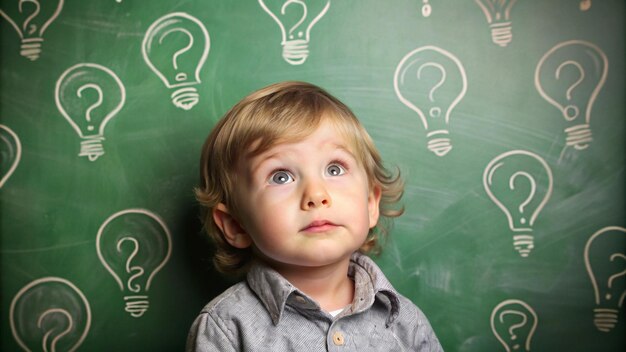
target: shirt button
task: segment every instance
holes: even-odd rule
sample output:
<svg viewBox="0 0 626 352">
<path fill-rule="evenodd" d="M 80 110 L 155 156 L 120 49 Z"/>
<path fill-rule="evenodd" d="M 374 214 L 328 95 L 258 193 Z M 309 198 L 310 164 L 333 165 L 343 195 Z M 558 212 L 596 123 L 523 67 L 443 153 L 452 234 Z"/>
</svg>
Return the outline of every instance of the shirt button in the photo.
<svg viewBox="0 0 626 352">
<path fill-rule="evenodd" d="M 303 296 L 299 296 L 299 295 L 295 297 L 297 302 L 301 304 L 303 304 L 307 301 L 306 300 Z"/>
<path fill-rule="evenodd" d="M 345 342 L 345 341 L 344 337 L 342 333 L 338 331 L 336 331 L 333 335 L 333 341 L 335 345 L 339 346 L 343 346 Z"/>
</svg>

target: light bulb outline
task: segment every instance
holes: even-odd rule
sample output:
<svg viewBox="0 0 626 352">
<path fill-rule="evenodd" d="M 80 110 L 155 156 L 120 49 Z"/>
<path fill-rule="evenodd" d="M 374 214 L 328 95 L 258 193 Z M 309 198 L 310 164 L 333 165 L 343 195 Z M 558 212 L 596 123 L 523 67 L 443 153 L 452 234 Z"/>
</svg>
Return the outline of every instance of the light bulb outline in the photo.
<svg viewBox="0 0 626 352">
<path fill-rule="evenodd" d="M 48 283 L 56 283 L 64 285 L 72 290 L 82 302 L 84 310 L 80 312 L 85 314 L 85 324 L 82 333 L 69 351 L 72 352 L 79 348 L 89 332 L 91 325 L 91 309 L 88 301 L 86 297 L 78 287 L 68 280 L 60 277 L 44 277 L 32 281 L 20 289 L 16 294 L 11 302 L 9 312 L 11 332 L 15 340 L 22 349 L 26 351 L 31 351 L 27 344 L 22 339 L 18 330 L 16 320 L 16 308 L 19 303 L 21 298 L 30 290 L 40 285 L 45 285 Z M 67 330 L 71 331 L 74 322 L 71 315 L 66 310 L 58 308 L 52 308 L 43 312 L 37 319 L 37 326 L 41 328 L 42 322 L 47 315 L 56 313 L 60 313 L 70 320 L 71 324 Z M 60 339 L 66 336 L 68 332 L 56 336 L 50 344 L 52 348 L 51 352 L 55 351 L 55 346 Z M 47 345 L 48 339 L 52 331 L 48 331 L 42 340 L 43 350 L 47 351 Z M 17 318 L 19 321 L 21 318 Z"/>
<path fill-rule="evenodd" d="M 531 157 L 540 163 L 544 168 L 548 176 L 548 189 L 542 200 L 532 214 L 528 222 L 529 226 L 532 226 L 536 220 L 539 214 L 543 209 L 549 200 L 551 196 L 553 188 L 553 178 L 551 169 L 545 160 L 534 153 L 524 150 L 513 150 L 501 154 L 492 160 L 487 166 L 483 175 L 483 184 L 488 195 L 506 215 L 509 222 L 510 230 L 518 232 L 533 230 L 530 228 L 520 228 L 513 225 L 515 223 L 509 211 L 493 193 L 490 188 L 493 183 L 493 176 L 495 172 L 502 165 L 501 160 L 514 155 L 525 155 Z M 525 175 L 528 177 L 531 175 L 525 172 L 521 173 L 517 172 L 512 175 Z M 509 180 L 509 186 L 513 191 L 513 176 Z M 533 188 L 533 192 L 536 192 L 536 182 L 533 177 Z M 527 200 L 521 204 L 527 204 Z"/>
<path fill-rule="evenodd" d="M 160 217 L 148 210 L 139 208 L 132 208 L 119 211 L 113 214 L 106 219 L 100 227 L 96 236 L 96 249 L 98 257 L 105 268 L 112 276 L 122 292 L 130 291 L 132 293 L 138 295 L 130 295 L 123 297 L 127 304 L 125 309 L 133 318 L 140 318 L 148 309 L 148 296 L 140 293 L 147 293 L 150 289 L 153 280 L 156 275 L 168 262 L 171 256 L 172 248 L 172 238 L 171 233 L 167 225 Z M 140 266 L 130 266 L 138 253 L 140 247 L 138 241 L 134 238 L 129 236 L 125 236 L 119 239 L 115 245 L 117 250 L 121 255 L 122 249 L 122 243 L 129 241 L 135 246 L 126 260 L 125 265 L 126 273 L 131 275 L 125 286 L 117 272 L 113 269 L 104 256 L 102 246 L 103 236 L 108 227 L 112 222 L 126 215 L 136 215 L 145 216 L 159 225 L 165 242 L 166 253 L 159 253 L 160 260 L 158 264 L 154 267 L 146 278 L 144 287 L 133 285 L 133 281 L 144 276 L 145 272 L 144 268 Z"/>
<path fill-rule="evenodd" d="M 512 30 L 512 22 L 510 17 L 512 8 L 515 4 L 517 0 L 475 0 L 476 4 L 479 6 L 486 18 L 488 24 L 491 30 L 492 38 L 492 42 L 502 47 L 506 47 L 511 42 L 513 37 Z"/>
<path fill-rule="evenodd" d="M 23 28 L 21 28 L 15 22 L 4 10 L 0 9 L 0 15 L 14 28 L 22 42 L 20 55 L 32 61 L 34 61 L 38 59 L 42 50 L 41 51 L 41 46 L 44 40 L 43 36 L 48 27 L 55 21 L 61 12 L 64 4 L 64 0 L 58 0 L 57 7 L 49 18 L 39 27 L 38 36 L 33 37 L 32 34 L 38 30 L 31 31 L 25 35 L 26 28 L 32 20 L 39 16 L 41 12 L 41 6 L 37 0 L 20 0 L 18 4 L 18 11 L 22 14 L 22 5 L 27 2 L 35 5 L 37 10 L 24 21 Z"/>
<path fill-rule="evenodd" d="M 210 35 L 202 22 L 195 17 L 183 12 L 173 12 L 160 17 L 149 26 L 144 36 L 141 49 L 144 60 L 148 66 L 161 80 L 168 89 L 173 89 L 171 96 L 172 101 L 175 106 L 184 110 L 191 110 L 199 101 L 199 95 L 195 86 L 202 83 L 201 72 L 208 57 L 211 45 Z M 193 77 L 189 76 L 186 72 L 176 72 L 172 80 L 163 73 L 164 68 L 156 66 L 151 57 L 155 41 L 160 45 L 163 44 L 164 38 L 173 33 L 183 33 L 189 40 L 185 47 L 176 50 L 172 57 L 172 67 L 177 71 L 179 70 L 178 58 L 196 46 L 202 46 L 200 56 L 194 59 L 192 65 Z M 195 30 L 193 35 L 191 29 Z M 190 69 L 185 66 L 185 70 Z"/>
<path fill-rule="evenodd" d="M 527 258 L 534 246 L 534 238 L 532 234 L 534 224 L 537 218 L 551 197 L 553 190 L 553 175 L 550 167 L 545 160 L 536 154 L 525 150 L 511 150 L 497 156 L 488 163 L 483 173 L 483 186 L 488 196 L 501 210 L 505 215 L 508 223 L 509 229 L 515 233 L 524 232 L 530 232 L 523 234 L 517 234 L 513 236 L 514 243 L 514 247 L 522 257 Z M 510 206 L 506 204 L 494 194 L 491 188 L 495 183 L 494 176 L 510 157 L 515 157 L 517 156 L 529 157 L 533 162 L 540 166 L 545 175 L 538 175 L 546 178 L 547 186 L 544 194 L 540 195 L 542 198 L 532 212 L 531 217 L 519 217 L 519 221 L 513 216 Z M 523 170 L 519 170 L 508 176 L 508 186 L 511 191 L 515 191 L 515 180 L 521 177 L 527 179 L 530 185 L 530 191 L 528 196 L 517 206 L 520 214 L 525 213 L 525 209 L 534 199 L 537 194 L 537 185 L 535 177 L 529 173 Z"/>
<path fill-rule="evenodd" d="M 498 304 L 492 311 L 490 318 L 490 323 L 493 334 L 504 347 L 507 352 L 512 352 L 508 342 L 499 334 L 496 324 L 499 321 L 502 326 L 504 324 L 504 315 L 515 315 L 523 317 L 522 323 L 512 324 L 508 329 L 509 335 L 512 337 L 511 340 L 517 340 L 518 336 L 512 333 L 515 329 L 527 326 L 529 319 L 532 324 L 524 342 L 525 351 L 530 351 L 530 347 L 532 339 L 536 331 L 538 324 L 538 316 L 532 307 L 522 300 L 514 299 L 508 299 Z M 510 309 L 503 309 L 506 307 L 517 307 L 520 306 L 524 310 L 508 308 Z"/>
<path fill-rule="evenodd" d="M 267 5 L 268 0 L 258 0 L 261 7 L 278 25 L 281 32 L 281 46 L 283 46 L 283 52 L 282 56 L 285 61 L 292 65 L 303 65 L 309 56 L 308 44 L 310 43 L 312 29 L 330 9 L 331 0 L 326 0 L 326 3 L 322 9 L 311 21 L 307 21 L 308 14 L 309 10 L 305 2 L 301 0 L 286 0 L 280 8 L 281 15 L 284 15 L 287 7 L 292 4 L 297 4 L 303 7 L 303 15 L 294 25 L 290 27 L 288 36 L 284 23 Z M 300 32 L 297 39 L 293 38 L 289 38 L 289 35 L 304 23 L 308 23 L 305 30 Z"/>
<path fill-rule="evenodd" d="M 594 323 L 597 329 L 602 332 L 610 332 L 618 322 L 618 316 L 621 309 L 626 298 L 626 289 L 622 292 L 617 299 L 617 304 L 613 303 L 614 296 L 609 292 L 605 294 L 602 291 L 598 282 L 598 273 L 594 269 L 595 265 L 592 265 L 591 255 L 592 249 L 598 238 L 604 239 L 605 236 L 615 235 L 623 237 L 626 241 L 626 228 L 618 226 L 607 226 L 595 232 L 586 242 L 583 253 L 583 257 L 587 273 L 591 282 L 594 292 L 594 300 L 596 307 L 594 310 Z M 608 290 L 612 289 L 613 280 L 626 276 L 626 269 L 618 273 L 609 276 L 607 282 Z M 626 252 L 622 253 L 616 252 L 610 254 L 608 258 L 611 262 L 617 259 L 626 260 Z"/>
<path fill-rule="evenodd" d="M 393 84 L 396 95 L 403 104 L 418 115 L 427 134 L 428 142 L 428 149 L 436 155 L 440 157 L 445 156 L 453 147 L 448 137 L 449 133 L 447 126 L 449 125 L 452 112 L 464 97 L 467 91 L 468 84 L 465 69 L 461 61 L 454 55 L 448 51 L 436 46 L 429 45 L 417 48 L 411 51 L 402 58 L 395 70 Z M 439 70 L 442 75 L 440 80 L 429 91 L 429 100 L 434 103 L 433 93 L 447 81 L 448 77 L 448 72 L 440 62 L 451 62 L 453 68 L 459 72 L 455 77 L 460 77 L 461 88 L 453 99 L 449 99 L 450 103 L 446 104 L 446 109 L 443 120 L 444 128 L 440 128 L 431 131 L 429 121 L 424 112 L 407 95 L 404 91 L 404 80 L 407 76 L 407 72 L 420 62 L 421 55 L 427 55 L 434 52 L 438 57 L 439 62 L 430 61 L 422 64 L 417 70 L 416 78 L 420 80 L 421 70 L 427 67 L 433 67 Z M 438 114 L 433 114 L 433 108 L 430 108 L 428 114 L 432 117 L 439 118 Z"/>
<path fill-rule="evenodd" d="M 55 103 L 58 110 L 82 140 L 79 156 L 86 156 L 92 162 L 96 160 L 105 153 L 101 143 L 104 139 L 104 130 L 112 118 L 116 117 L 119 112 L 124 106 L 126 99 L 126 90 L 120 78 L 110 69 L 99 64 L 91 63 L 80 63 L 72 66 L 64 71 L 58 79 L 55 86 Z M 67 111 L 68 106 L 72 110 L 70 103 L 66 108 L 66 93 L 70 94 L 75 93 L 77 98 L 82 99 L 83 92 L 87 89 L 94 89 L 98 94 L 98 100 L 90 106 L 80 118 L 92 123 L 90 114 L 93 110 L 101 105 L 104 94 L 102 89 L 97 83 L 101 82 L 82 84 L 74 93 L 72 89 L 68 92 L 66 87 L 70 87 L 74 80 L 79 79 L 83 76 L 92 72 L 103 72 L 106 78 L 111 80 L 114 84 L 115 90 L 112 95 L 114 102 L 119 94 L 119 99 L 114 107 L 110 109 L 103 119 L 99 122 L 97 132 L 92 125 L 87 125 L 87 131 L 85 131 L 75 122 L 79 117 L 74 114 Z M 111 83 L 103 81 L 102 83 Z"/>
<path fill-rule="evenodd" d="M 5 125 L 0 124 L 0 140 L 2 141 L 2 145 L 11 148 L 9 151 L 9 159 L 13 159 L 9 168 L 0 178 L 0 188 L 2 188 L 8 180 L 13 174 L 17 168 L 21 160 L 22 148 L 21 142 L 18 136 L 12 129 Z M 6 132 L 11 139 L 10 140 L 5 136 L 4 132 Z M 13 143 L 11 143 L 11 140 L 14 142 L 15 147 L 13 153 Z"/>
<path fill-rule="evenodd" d="M 568 147 L 572 147 L 578 150 L 582 150 L 587 149 L 592 140 L 591 130 L 590 126 L 592 109 L 608 77 L 609 63 L 608 58 L 602 49 L 594 43 L 582 40 L 569 40 L 558 43 L 546 52 L 540 59 L 536 67 L 534 77 L 535 87 L 542 98 L 560 111 L 564 119 L 568 122 L 573 122 L 577 120 L 580 115 L 580 108 L 575 104 L 571 104 L 571 92 L 586 80 L 588 76 L 582 65 L 577 61 L 571 59 L 562 61 L 555 72 L 555 77 L 557 81 L 560 79 L 560 73 L 564 66 L 575 66 L 579 73 L 579 77 L 573 84 L 569 86 L 565 93 L 565 103 L 561 104 L 558 99 L 550 95 L 543 86 L 542 77 L 548 77 L 552 76 L 543 72 L 547 67 L 546 63 L 561 50 L 566 49 L 580 47 L 580 51 L 588 55 L 594 63 L 595 69 L 599 69 L 601 72 L 597 78 L 592 77 L 594 87 L 589 96 L 581 103 L 586 105 L 584 111 L 584 122 L 564 129 L 567 134 L 566 143 L 560 158 Z"/>
</svg>

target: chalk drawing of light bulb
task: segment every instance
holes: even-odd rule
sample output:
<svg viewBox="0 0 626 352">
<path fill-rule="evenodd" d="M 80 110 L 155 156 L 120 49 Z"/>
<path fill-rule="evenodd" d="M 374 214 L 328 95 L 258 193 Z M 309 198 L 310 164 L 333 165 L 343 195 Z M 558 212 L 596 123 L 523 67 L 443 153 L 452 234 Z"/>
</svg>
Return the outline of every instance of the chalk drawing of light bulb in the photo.
<svg viewBox="0 0 626 352">
<path fill-rule="evenodd" d="M 538 319 L 537 315 L 530 305 L 520 300 L 510 299 L 502 302 L 496 306 L 492 312 L 490 320 L 492 331 L 496 337 L 504 347 L 507 352 L 516 351 L 530 351 L 531 341 L 538 324 Z"/>
<path fill-rule="evenodd" d="M 594 290 L 596 307 L 594 311 L 594 323 L 598 330 L 604 332 L 609 332 L 615 327 L 626 296 L 626 228 L 615 226 L 608 226 L 594 233 L 587 242 L 584 249 L 584 262 Z"/>
<path fill-rule="evenodd" d="M 394 81 L 394 89 L 399 100 L 410 109 L 417 113 L 426 131 L 426 135 L 428 139 L 428 149 L 436 155 L 441 157 L 447 154 L 452 148 L 448 127 L 449 125 L 452 111 L 467 93 L 467 79 L 464 67 L 458 58 L 446 50 L 433 46 L 425 46 L 416 49 L 407 54 L 400 62 L 395 70 Z"/>
<path fill-rule="evenodd" d="M 304 63 L 308 57 L 309 53 L 308 47 L 310 42 L 312 28 L 326 13 L 330 6 L 330 0 L 315 0 L 311 1 L 297 0 L 258 0 L 264 11 L 270 15 L 279 26 L 281 33 L 281 44 L 283 48 L 282 55 L 285 61 L 292 65 L 300 65 Z"/>
<path fill-rule="evenodd" d="M 209 34 L 204 25 L 196 18 L 186 13 L 176 12 L 164 16 L 155 21 L 148 29 L 143 39 L 142 48 L 143 58 L 152 71 L 162 80 L 166 87 L 173 90 L 171 97 L 173 103 L 176 107 L 186 110 L 193 108 L 199 101 L 199 95 L 195 86 L 201 83 L 200 72 L 207 58 L 210 47 L 210 41 Z"/>
<path fill-rule="evenodd" d="M 171 237 L 170 232 L 163 220 L 148 210 L 140 209 L 127 209 L 111 215 L 101 226 L 98 231 L 96 243 L 98 256 L 103 265 L 111 274 L 124 294 L 125 309 L 132 317 L 139 318 L 149 309 L 149 301 L 147 293 L 155 276 L 167 262 L 171 254 Z"/>
<path fill-rule="evenodd" d="M 4 9 L 0 9 L 0 15 L 6 19 L 17 32 L 21 40 L 21 49 L 20 54 L 33 62 L 38 59 L 42 50 L 41 47 L 44 40 L 43 37 L 44 33 L 51 24 L 59 15 L 63 6 L 64 0 L 50 1 L 25 0 L 15 0 L 10 2 L 15 4 L 14 11 L 9 11 Z M 6 10 L 12 15 L 10 17 Z"/>
<path fill-rule="evenodd" d="M 549 103 L 559 110 L 569 126 L 565 130 L 567 135 L 565 148 L 572 147 L 578 150 L 586 149 L 592 140 L 590 124 L 592 107 L 607 78 L 608 72 L 608 60 L 606 55 L 599 47 L 592 43 L 579 40 L 572 40 L 559 43 L 541 57 L 535 71 L 535 85 L 540 95 Z"/>
<path fill-rule="evenodd" d="M 514 232 L 513 241 L 514 247 L 519 253 L 521 257 L 527 258 L 534 246 L 533 226 L 539 214 L 551 196 L 553 187 L 553 178 L 551 169 L 543 159 L 534 153 L 522 150 L 513 150 L 502 154 L 493 159 L 487 166 L 483 175 L 483 182 L 486 192 L 490 198 L 504 213 L 508 221 L 510 230 Z"/>
<path fill-rule="evenodd" d="M 16 133 L 7 126 L 0 124 L 0 187 L 1 189 L 14 172 L 20 162 L 21 156 L 21 143 Z"/>
<path fill-rule="evenodd" d="M 511 9 L 517 0 L 475 0 L 483 12 L 491 30 L 492 42 L 502 47 L 506 47 L 512 40 L 512 32 Z"/>
<path fill-rule="evenodd" d="M 69 68 L 57 80 L 55 90 L 55 100 L 57 108 L 82 140 L 79 156 L 86 156 L 90 161 L 94 161 L 104 154 L 102 143 L 104 139 L 104 131 L 107 124 L 121 109 L 125 103 L 126 95 L 124 86 L 116 74 L 108 68 L 95 63 L 80 63 Z"/>
<path fill-rule="evenodd" d="M 10 306 L 10 323 L 12 334 L 19 346 L 25 351 L 75 351 L 82 343 L 89 331 L 91 323 L 91 312 L 89 303 L 83 293 L 72 283 L 66 279 L 55 277 L 45 277 L 33 281 L 22 288 L 14 297 Z"/>
</svg>

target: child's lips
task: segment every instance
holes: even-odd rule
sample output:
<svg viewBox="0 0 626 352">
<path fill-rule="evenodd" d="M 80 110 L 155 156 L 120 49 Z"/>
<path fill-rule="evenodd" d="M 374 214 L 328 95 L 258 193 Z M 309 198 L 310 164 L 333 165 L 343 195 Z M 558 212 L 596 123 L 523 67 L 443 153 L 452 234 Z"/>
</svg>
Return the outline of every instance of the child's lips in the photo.
<svg viewBox="0 0 626 352">
<path fill-rule="evenodd" d="M 329 221 L 325 220 L 317 220 L 312 222 L 301 230 L 304 232 L 311 233 L 318 233 L 328 231 L 337 227 L 337 225 Z"/>
</svg>

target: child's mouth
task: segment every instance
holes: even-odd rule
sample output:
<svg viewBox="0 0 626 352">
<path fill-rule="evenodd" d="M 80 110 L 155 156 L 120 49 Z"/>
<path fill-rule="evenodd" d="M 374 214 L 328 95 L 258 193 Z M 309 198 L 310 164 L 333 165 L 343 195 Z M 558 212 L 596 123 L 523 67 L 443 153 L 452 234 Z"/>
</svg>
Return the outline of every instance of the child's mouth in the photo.
<svg viewBox="0 0 626 352">
<path fill-rule="evenodd" d="M 329 221 L 325 220 L 318 220 L 312 222 L 304 228 L 302 230 L 303 232 L 312 233 L 318 233 L 328 231 L 337 227 L 337 225 Z"/>
</svg>

